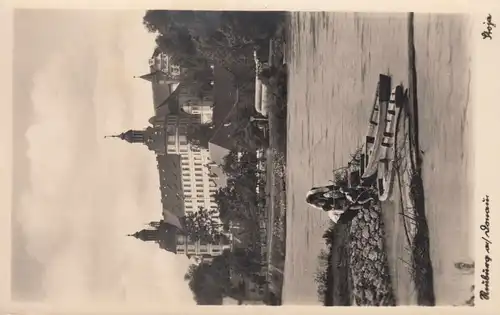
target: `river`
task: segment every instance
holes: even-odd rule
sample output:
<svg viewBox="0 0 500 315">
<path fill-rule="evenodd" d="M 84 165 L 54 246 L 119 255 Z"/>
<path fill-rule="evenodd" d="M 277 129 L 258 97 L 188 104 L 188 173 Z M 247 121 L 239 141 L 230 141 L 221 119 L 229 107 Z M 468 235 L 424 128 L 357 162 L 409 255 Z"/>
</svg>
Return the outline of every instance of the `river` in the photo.
<svg viewBox="0 0 500 315">
<path fill-rule="evenodd" d="M 324 245 L 322 236 L 329 223 L 326 214 L 308 208 L 304 200 L 305 193 L 314 185 L 326 184 L 331 178 L 332 170 L 346 164 L 354 150 L 361 145 L 365 133 L 379 73 L 390 73 L 395 84 L 408 82 L 408 14 L 305 13 L 291 13 L 288 61 L 290 70 L 289 89 L 287 151 L 287 234 L 283 300 L 285 304 L 318 304 L 314 275 L 318 263 L 317 256 Z M 470 139 L 471 134 L 469 96 L 470 74 L 470 51 L 467 44 L 470 34 L 470 22 L 465 16 L 441 15 L 415 15 L 415 41 L 417 65 L 420 139 L 420 146 L 424 153 L 423 176 L 426 199 L 425 203 L 430 231 L 431 256 L 434 272 L 434 286 L 437 303 L 443 305 L 463 303 L 472 283 L 471 276 L 464 276 L 454 269 L 454 262 L 472 260 L 472 213 L 470 205 L 472 185 Z M 395 276 L 402 267 L 397 262 L 403 250 L 398 244 L 401 233 L 396 218 L 393 226 L 388 225 L 387 238 L 391 270 Z M 414 304 L 414 299 L 403 277 L 394 277 L 399 304 Z M 394 213 L 385 213 L 386 217 L 398 216 Z"/>
</svg>

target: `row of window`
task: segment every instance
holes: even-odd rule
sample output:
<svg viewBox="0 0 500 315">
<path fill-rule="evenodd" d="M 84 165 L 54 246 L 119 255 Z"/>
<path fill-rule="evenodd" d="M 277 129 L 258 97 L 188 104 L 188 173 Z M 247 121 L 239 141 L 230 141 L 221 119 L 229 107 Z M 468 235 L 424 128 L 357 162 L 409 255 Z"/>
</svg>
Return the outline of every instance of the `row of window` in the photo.
<svg viewBox="0 0 500 315">
<path fill-rule="evenodd" d="M 185 206 L 185 210 L 188 212 L 192 212 L 193 210 L 193 204 L 192 206 L 191 202 L 186 202 Z M 218 209 L 216 205 L 211 205 L 213 206 L 210 206 L 211 211 L 212 210 L 216 210 Z M 214 202 L 215 204 L 215 201 L 211 201 Z"/>
<path fill-rule="evenodd" d="M 184 189 L 183 194 L 185 198 L 191 198 L 192 196 L 192 191 L 189 187 L 189 189 Z M 200 198 L 204 198 L 204 190 L 200 189 L 196 189 L 197 197 Z M 210 191 L 209 189 L 209 194 L 212 195 L 216 193 L 216 190 L 211 189 Z M 167 187 L 163 188 L 166 189 L 166 188 Z"/>
<path fill-rule="evenodd" d="M 210 253 L 217 254 L 221 252 L 221 249 L 217 248 L 213 248 Z M 178 248 L 177 251 L 178 254 L 183 254 L 185 253 L 185 249 L 183 248 Z M 190 254 L 196 254 L 196 250 L 194 249 L 188 249 L 187 253 Z M 208 249 L 204 249 L 200 248 L 199 251 L 199 253 L 208 253 Z"/>
</svg>

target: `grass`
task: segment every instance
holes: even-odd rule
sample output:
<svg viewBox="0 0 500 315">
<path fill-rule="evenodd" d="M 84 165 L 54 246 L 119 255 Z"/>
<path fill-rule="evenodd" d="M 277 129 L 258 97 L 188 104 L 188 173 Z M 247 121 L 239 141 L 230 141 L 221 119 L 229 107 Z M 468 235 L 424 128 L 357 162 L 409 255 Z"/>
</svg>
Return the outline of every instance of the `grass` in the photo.
<svg viewBox="0 0 500 315">
<path fill-rule="evenodd" d="M 319 301 L 326 306 L 351 306 L 351 301 L 350 274 L 348 240 L 349 236 L 349 225 L 336 225 L 332 223 L 323 236 L 327 246 L 327 250 L 322 250 L 318 256 L 318 266 L 314 279 L 317 284 L 317 293 Z"/>
<path fill-rule="evenodd" d="M 326 306 L 350 306 L 352 294 L 349 259 L 349 237 L 351 224 L 337 224 L 331 223 L 330 227 L 326 230 L 323 236 L 327 247 L 326 251 L 322 251 L 318 257 L 319 265 L 315 277 L 315 281 L 317 284 L 317 289 L 318 299 Z M 338 185 L 346 185 L 348 181 L 345 167 L 333 171 L 333 178 L 332 182 Z M 351 161 L 347 164 L 354 167 L 359 166 L 359 160 L 362 148 L 358 148 L 351 156 Z"/>
</svg>

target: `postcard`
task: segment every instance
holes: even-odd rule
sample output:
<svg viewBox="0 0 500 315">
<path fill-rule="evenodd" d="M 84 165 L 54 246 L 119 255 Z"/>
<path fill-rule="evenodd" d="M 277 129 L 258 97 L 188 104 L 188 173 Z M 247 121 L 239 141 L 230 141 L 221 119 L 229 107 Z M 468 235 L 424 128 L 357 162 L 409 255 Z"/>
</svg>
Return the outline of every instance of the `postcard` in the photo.
<svg viewBox="0 0 500 315">
<path fill-rule="evenodd" d="M 10 314 L 138 312 L 155 309 L 167 312 L 301 312 L 312 307 L 350 307 L 343 311 L 381 311 L 381 307 L 456 306 L 455 310 L 485 312 L 495 299 L 495 216 L 498 150 L 496 96 L 500 33 L 498 8 L 486 3 L 478 10 L 457 5 L 457 11 L 420 12 L 410 6 L 404 10 L 327 8 L 321 11 L 236 9 L 171 9 L 159 7 L 58 7 L 38 8 L 21 5 L 2 10 L 4 38 L 12 38 L 5 50 L 4 111 L 5 158 L 2 220 L 5 227 L 3 303 Z M 229 306 L 215 309 L 203 306 Z"/>
</svg>

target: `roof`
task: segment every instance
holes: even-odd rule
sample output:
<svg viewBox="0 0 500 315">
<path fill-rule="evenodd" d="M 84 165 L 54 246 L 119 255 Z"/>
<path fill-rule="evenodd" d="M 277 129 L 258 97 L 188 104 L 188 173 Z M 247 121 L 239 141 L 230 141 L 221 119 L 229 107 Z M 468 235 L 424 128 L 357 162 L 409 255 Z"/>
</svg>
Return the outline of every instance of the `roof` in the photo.
<svg viewBox="0 0 500 315">
<path fill-rule="evenodd" d="M 154 58 L 162 53 L 161 49 L 158 47 L 157 46 L 154 50 L 152 55 L 151 58 Z"/>
<path fill-rule="evenodd" d="M 214 142 L 212 142 L 212 138 L 209 143 L 208 147 L 211 161 L 213 161 L 215 164 L 220 165 L 223 163 L 223 159 L 230 151 L 231 150 L 223 146 L 221 146 Z"/>
<path fill-rule="evenodd" d="M 158 156 L 156 157 L 158 165 L 160 181 L 160 187 L 163 210 L 164 216 L 167 210 L 167 216 L 171 214 L 180 218 L 184 216 L 184 203 L 181 176 L 181 156 L 176 154 L 168 154 L 166 155 Z"/>
<path fill-rule="evenodd" d="M 209 169 L 212 171 L 210 172 L 214 174 L 218 177 L 212 178 L 217 188 L 221 187 L 225 187 L 227 184 L 227 175 L 223 172 L 221 167 L 217 166 L 213 166 Z"/>
<path fill-rule="evenodd" d="M 148 81 L 153 82 L 151 83 L 156 83 L 157 79 L 157 75 L 158 75 L 160 71 L 156 70 L 157 71 L 152 71 L 149 73 L 139 76 L 138 78 Z M 151 70 L 153 70 L 152 68 Z"/>
<path fill-rule="evenodd" d="M 232 74 L 224 68 L 215 64 L 214 69 L 214 76 L 213 97 L 214 101 L 213 116 L 213 122 L 217 128 L 221 125 L 226 117 L 233 107 L 235 102 L 236 90 Z"/>
<path fill-rule="evenodd" d="M 212 137 L 209 141 L 209 149 L 212 161 L 213 161 L 219 164 L 220 156 L 225 149 L 226 155 L 235 145 L 235 144 L 231 135 L 231 126 L 222 124 L 216 131 Z M 212 151 L 216 152 L 212 159 Z"/>
</svg>

